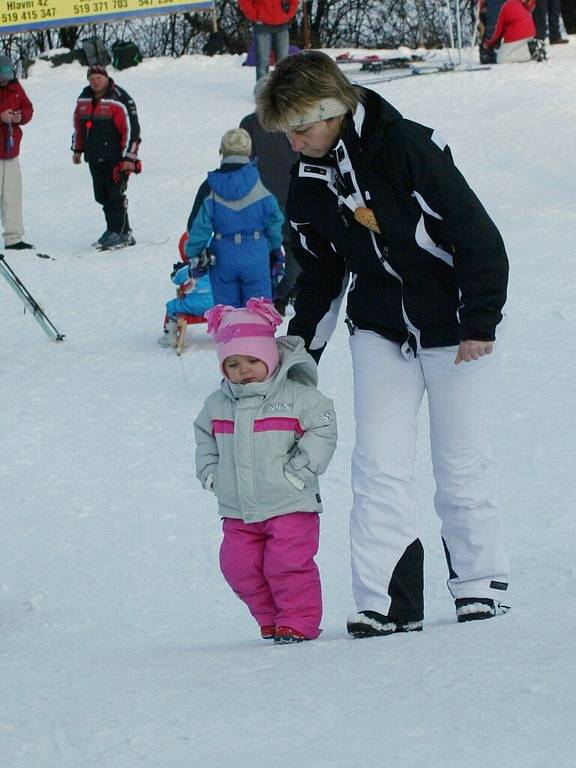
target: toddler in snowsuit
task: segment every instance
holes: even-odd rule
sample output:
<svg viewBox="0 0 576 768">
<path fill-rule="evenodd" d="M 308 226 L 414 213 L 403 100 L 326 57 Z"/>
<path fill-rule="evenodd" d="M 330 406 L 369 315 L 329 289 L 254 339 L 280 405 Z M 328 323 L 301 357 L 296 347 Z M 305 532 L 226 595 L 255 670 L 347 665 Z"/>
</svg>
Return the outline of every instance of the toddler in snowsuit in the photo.
<svg viewBox="0 0 576 768">
<path fill-rule="evenodd" d="M 166 303 L 166 311 L 169 321 L 175 321 L 178 314 L 187 314 L 202 317 L 206 311 L 214 305 L 208 272 L 196 278 L 191 278 L 187 267 L 183 266 L 172 277 L 172 281 L 178 286 L 177 297 Z"/>
<path fill-rule="evenodd" d="M 174 264 L 171 279 L 174 284 L 178 286 L 177 293 L 177 298 L 171 300 L 166 303 L 166 312 L 168 319 L 173 321 L 179 313 L 189 314 L 202 317 L 207 310 L 214 306 L 214 302 L 211 289 L 207 268 L 203 271 L 199 269 L 191 271 L 188 258 L 185 251 L 188 236 L 186 232 L 181 236 L 178 246 L 181 261 Z"/>
<path fill-rule="evenodd" d="M 196 270 L 191 273 L 185 251 L 185 246 L 188 234 L 184 233 L 180 239 L 178 246 L 181 261 L 174 264 L 171 279 L 177 287 L 177 297 L 168 301 L 166 305 L 166 314 L 164 328 L 164 337 L 159 341 L 163 345 L 175 345 L 177 338 L 177 316 L 181 314 L 192 315 L 202 318 L 205 312 L 214 305 L 210 281 L 207 269 L 203 272 Z"/>
<path fill-rule="evenodd" d="M 314 558 L 318 548 L 320 500 L 318 477 L 325 471 L 335 449 L 337 434 L 333 402 L 317 391 L 317 367 L 299 337 L 274 338 L 275 329 L 283 321 L 270 300 L 252 297 L 242 309 L 219 305 L 207 312 L 208 331 L 214 336 L 223 377 L 220 388 L 210 395 L 194 424 L 196 441 L 196 473 L 203 487 L 215 493 L 223 523 L 223 539 L 220 552 L 220 567 L 227 582 L 247 606 L 259 625 L 262 637 L 281 644 L 314 639 L 319 636 L 322 607 L 320 576 Z"/>
<path fill-rule="evenodd" d="M 225 133 L 221 141 L 220 152 L 223 159 L 220 168 L 209 173 L 198 192 L 189 223 L 186 251 L 192 269 L 196 268 L 197 260 L 208 243 L 215 257 L 215 264 L 210 267 L 210 279 L 215 302 L 238 307 L 244 306 L 249 298 L 257 296 L 271 297 L 271 260 L 274 265 L 283 263 L 282 234 L 283 217 L 276 199 L 262 184 L 255 161 L 250 161 L 251 141 L 249 134 L 244 129 L 233 129 Z"/>
</svg>

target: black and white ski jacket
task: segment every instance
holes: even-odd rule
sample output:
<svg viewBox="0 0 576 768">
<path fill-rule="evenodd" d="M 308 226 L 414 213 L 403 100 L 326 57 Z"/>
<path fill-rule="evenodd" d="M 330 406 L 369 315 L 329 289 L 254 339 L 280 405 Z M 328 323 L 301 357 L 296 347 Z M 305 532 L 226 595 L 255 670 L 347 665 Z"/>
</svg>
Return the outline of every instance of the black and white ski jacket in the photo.
<svg viewBox="0 0 576 768">
<path fill-rule="evenodd" d="M 347 289 L 347 322 L 352 332 L 355 328 L 371 330 L 400 344 L 406 357 L 423 348 L 456 345 L 462 340 L 493 340 L 506 298 L 508 262 L 503 241 L 493 222 L 454 164 L 449 148 L 432 129 L 403 118 L 398 111 L 373 91 L 360 88 L 362 100 L 353 116 L 346 116 L 338 145 L 320 160 L 303 157 L 293 168 L 287 210 L 291 222 L 294 253 L 302 268 L 294 314 L 288 333 L 301 336 L 317 361 L 334 328 L 340 305 Z M 374 233 L 354 220 L 354 210 L 361 205 L 373 209 L 381 234 Z"/>
</svg>

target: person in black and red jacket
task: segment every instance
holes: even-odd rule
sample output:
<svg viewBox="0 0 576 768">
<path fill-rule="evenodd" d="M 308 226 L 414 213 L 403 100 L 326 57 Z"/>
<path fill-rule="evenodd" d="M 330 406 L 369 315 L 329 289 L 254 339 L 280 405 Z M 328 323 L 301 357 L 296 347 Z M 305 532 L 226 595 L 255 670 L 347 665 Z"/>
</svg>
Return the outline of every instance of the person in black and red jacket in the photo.
<svg viewBox="0 0 576 768">
<path fill-rule="evenodd" d="M 140 171 L 140 162 L 137 156 L 140 141 L 140 129 L 135 102 L 126 91 L 119 87 L 109 76 L 103 65 L 91 65 L 88 70 L 88 85 L 79 96 L 74 114 L 74 132 L 72 140 L 73 162 L 80 165 L 83 154 L 89 166 L 93 182 L 95 200 L 102 205 L 106 221 L 106 230 L 93 246 L 104 251 L 136 244 L 128 221 L 126 189 L 130 173 Z"/>
</svg>

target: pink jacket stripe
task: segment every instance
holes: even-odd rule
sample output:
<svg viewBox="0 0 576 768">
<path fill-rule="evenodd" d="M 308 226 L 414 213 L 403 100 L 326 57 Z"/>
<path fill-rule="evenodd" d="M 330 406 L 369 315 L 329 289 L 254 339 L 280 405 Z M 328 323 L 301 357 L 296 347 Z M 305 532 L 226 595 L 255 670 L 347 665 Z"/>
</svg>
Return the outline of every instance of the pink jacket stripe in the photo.
<svg viewBox="0 0 576 768">
<path fill-rule="evenodd" d="M 212 419 L 212 430 L 214 435 L 219 433 L 222 434 L 234 434 L 234 420 L 218 419 Z"/>
<path fill-rule="evenodd" d="M 304 432 L 297 418 L 285 417 L 268 417 L 270 418 L 257 419 L 254 423 L 254 432 L 275 431 L 294 431 L 300 438 L 304 433 Z"/>
<path fill-rule="evenodd" d="M 293 431 L 300 437 L 305 433 L 297 418 L 285 417 L 269 417 L 255 420 L 254 425 L 254 432 L 277 431 Z M 219 434 L 234 434 L 235 425 L 233 420 L 219 419 L 212 419 L 212 430 L 214 435 Z"/>
</svg>

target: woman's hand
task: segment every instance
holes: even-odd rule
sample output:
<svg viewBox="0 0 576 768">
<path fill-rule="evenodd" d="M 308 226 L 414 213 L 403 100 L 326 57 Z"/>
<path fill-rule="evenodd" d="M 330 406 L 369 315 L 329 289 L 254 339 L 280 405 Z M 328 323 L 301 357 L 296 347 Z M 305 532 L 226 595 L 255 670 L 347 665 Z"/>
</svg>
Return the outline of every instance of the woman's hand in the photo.
<svg viewBox="0 0 576 768">
<path fill-rule="evenodd" d="M 460 342 L 455 361 L 456 366 L 462 362 L 470 362 L 474 360 L 477 360 L 484 356 L 492 353 L 494 348 L 494 341 L 487 341 L 468 340 Z"/>
</svg>

